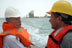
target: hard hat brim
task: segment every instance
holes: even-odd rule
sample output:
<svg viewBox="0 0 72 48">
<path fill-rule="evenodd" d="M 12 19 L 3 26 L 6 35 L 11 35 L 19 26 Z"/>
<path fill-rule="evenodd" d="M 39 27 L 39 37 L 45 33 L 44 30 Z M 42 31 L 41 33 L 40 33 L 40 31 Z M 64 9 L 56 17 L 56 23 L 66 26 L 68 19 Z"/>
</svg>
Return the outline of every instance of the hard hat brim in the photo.
<svg viewBox="0 0 72 48">
<path fill-rule="evenodd" d="M 51 12 L 46 12 L 47 14 L 51 14 Z"/>
</svg>

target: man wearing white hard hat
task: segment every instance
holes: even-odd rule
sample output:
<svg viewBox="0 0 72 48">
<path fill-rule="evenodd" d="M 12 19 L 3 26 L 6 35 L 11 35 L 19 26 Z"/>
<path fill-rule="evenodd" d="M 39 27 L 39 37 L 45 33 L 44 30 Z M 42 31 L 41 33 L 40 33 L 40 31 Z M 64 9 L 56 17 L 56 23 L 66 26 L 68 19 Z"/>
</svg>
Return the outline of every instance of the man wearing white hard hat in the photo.
<svg viewBox="0 0 72 48">
<path fill-rule="evenodd" d="M 0 48 L 28 48 L 29 47 L 34 48 L 38 48 L 38 47 L 32 44 L 31 39 L 32 41 L 32 36 L 21 26 L 20 13 L 18 9 L 11 7 L 10 7 L 6 9 L 5 14 L 6 22 L 3 22 L 2 29 L 3 27 L 3 31 L 0 35 L 1 36 L 0 39 L 1 37 L 0 42 Z"/>
</svg>

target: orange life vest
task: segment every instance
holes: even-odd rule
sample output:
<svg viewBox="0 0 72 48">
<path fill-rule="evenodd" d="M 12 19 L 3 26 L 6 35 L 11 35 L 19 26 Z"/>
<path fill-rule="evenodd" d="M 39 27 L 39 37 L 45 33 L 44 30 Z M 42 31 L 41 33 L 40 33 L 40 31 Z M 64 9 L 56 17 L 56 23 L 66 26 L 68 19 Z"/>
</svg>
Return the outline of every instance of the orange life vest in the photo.
<svg viewBox="0 0 72 48">
<path fill-rule="evenodd" d="M 13 35 L 19 37 L 24 46 L 29 47 L 31 45 L 31 41 L 32 37 L 31 36 L 23 27 L 19 28 L 15 28 L 14 25 L 10 24 L 6 24 L 6 22 L 4 22 L 3 25 L 3 31 L 4 32 L 0 33 L 0 48 L 2 48 L 2 43 L 3 45 L 2 41 L 3 43 L 3 37 L 9 35 Z"/>
<path fill-rule="evenodd" d="M 66 34 L 67 32 L 72 30 L 72 25 L 67 25 L 69 26 L 65 26 L 56 30 L 53 31 L 49 36 L 49 38 L 47 44 L 47 48 L 60 48 L 60 44 L 63 38 Z"/>
</svg>

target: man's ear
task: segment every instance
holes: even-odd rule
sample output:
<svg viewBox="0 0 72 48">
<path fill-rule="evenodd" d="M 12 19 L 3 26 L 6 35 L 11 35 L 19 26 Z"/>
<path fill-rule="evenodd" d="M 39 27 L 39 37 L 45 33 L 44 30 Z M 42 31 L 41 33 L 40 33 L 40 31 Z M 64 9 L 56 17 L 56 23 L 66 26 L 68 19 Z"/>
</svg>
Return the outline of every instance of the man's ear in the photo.
<svg viewBox="0 0 72 48">
<path fill-rule="evenodd" d="M 62 17 L 60 16 L 56 19 L 60 22 L 62 21 Z"/>
</svg>

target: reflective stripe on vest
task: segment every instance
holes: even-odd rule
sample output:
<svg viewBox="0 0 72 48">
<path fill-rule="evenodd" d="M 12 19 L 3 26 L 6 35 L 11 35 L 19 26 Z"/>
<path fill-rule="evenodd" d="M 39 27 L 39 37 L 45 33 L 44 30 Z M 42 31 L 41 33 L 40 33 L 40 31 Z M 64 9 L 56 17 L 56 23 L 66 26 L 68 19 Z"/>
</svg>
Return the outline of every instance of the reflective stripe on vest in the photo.
<svg viewBox="0 0 72 48">
<path fill-rule="evenodd" d="M 62 30 L 65 28 L 61 28 L 57 30 L 54 35 L 55 36 Z"/>
</svg>

